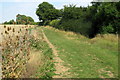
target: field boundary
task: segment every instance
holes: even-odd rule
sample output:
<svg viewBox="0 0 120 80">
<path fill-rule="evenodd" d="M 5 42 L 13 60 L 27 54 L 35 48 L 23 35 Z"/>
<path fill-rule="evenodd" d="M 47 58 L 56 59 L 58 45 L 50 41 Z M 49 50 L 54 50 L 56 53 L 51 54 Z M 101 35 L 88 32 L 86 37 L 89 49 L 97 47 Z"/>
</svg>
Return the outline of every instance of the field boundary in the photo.
<svg viewBox="0 0 120 80">
<path fill-rule="evenodd" d="M 53 73 L 57 74 L 52 77 L 55 78 L 66 78 L 64 77 L 62 76 L 65 75 L 69 74 L 67 71 L 70 69 L 64 66 L 63 67 L 63 63 L 64 61 L 59 58 L 61 57 L 58 57 L 58 52 L 53 44 L 49 41 L 44 32 L 42 28 L 42 33 L 45 40 L 48 44 L 51 49 L 52 49 L 54 57 L 53 58 L 54 62 L 53 60 L 55 67 L 56 71 Z"/>
</svg>

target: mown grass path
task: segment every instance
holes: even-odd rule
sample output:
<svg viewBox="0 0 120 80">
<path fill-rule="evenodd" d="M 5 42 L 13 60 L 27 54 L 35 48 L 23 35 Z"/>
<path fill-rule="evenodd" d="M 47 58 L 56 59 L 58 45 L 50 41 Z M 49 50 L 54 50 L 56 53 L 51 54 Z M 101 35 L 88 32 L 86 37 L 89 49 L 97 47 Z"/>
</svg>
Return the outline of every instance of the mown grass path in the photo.
<svg viewBox="0 0 120 80">
<path fill-rule="evenodd" d="M 117 77 L 118 75 L 118 53 L 117 49 L 118 43 L 116 42 L 103 39 L 97 40 L 93 40 L 93 41 L 80 35 L 75 34 L 71 32 L 67 32 L 58 30 L 53 28 L 48 27 L 44 27 L 43 29 L 45 33 L 45 34 L 49 40 L 53 45 L 52 46 L 51 48 L 55 48 L 53 46 L 55 46 L 56 50 L 53 52 L 57 52 L 58 56 L 57 54 L 56 57 L 60 57 L 64 63 L 62 64 L 66 67 L 69 68 L 68 72 L 72 73 L 67 75 L 63 75 L 64 77 L 81 78 L 110 78 Z"/>
<path fill-rule="evenodd" d="M 55 72 L 56 75 L 52 77 L 55 78 L 64 78 L 64 74 L 65 75 L 69 73 L 67 71 L 70 69 L 64 66 L 63 65 L 63 60 L 61 60 L 58 56 L 58 52 L 52 43 L 49 41 L 44 33 L 43 29 L 42 32 L 42 33 L 45 40 L 48 44 L 51 49 L 52 49 L 54 57 L 53 58 L 54 62 L 53 60 L 55 67 L 56 71 Z"/>
</svg>

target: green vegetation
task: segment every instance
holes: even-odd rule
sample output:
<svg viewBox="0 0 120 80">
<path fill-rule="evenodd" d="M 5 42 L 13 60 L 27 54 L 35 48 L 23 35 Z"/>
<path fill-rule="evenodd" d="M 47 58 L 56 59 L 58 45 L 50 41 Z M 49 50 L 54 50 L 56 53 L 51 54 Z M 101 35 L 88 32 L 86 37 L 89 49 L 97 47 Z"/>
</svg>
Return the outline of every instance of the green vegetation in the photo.
<svg viewBox="0 0 120 80">
<path fill-rule="evenodd" d="M 3 31 L 2 33 L 1 31 L 1 36 L 5 39 L 0 46 L 1 50 L 3 54 L 2 56 L 3 60 L 2 59 L 3 67 L 3 78 L 9 77 L 12 78 L 16 78 L 21 77 L 21 76 L 23 72 L 23 76 L 25 70 L 25 78 L 28 76 L 34 78 L 42 78 L 46 80 L 49 80 L 55 77 L 60 78 L 58 77 L 73 78 L 117 78 L 118 76 L 118 28 L 120 25 L 120 2 L 113 3 L 109 2 L 108 3 L 102 2 L 104 3 L 98 2 L 91 2 L 92 6 L 82 7 L 77 7 L 74 5 L 65 5 L 63 9 L 57 9 L 51 4 L 47 2 L 44 2 L 39 4 L 37 9 L 36 10 L 36 14 L 39 18 L 40 22 L 34 22 L 34 20 L 29 16 L 18 14 L 16 17 L 16 21 L 12 20 L 4 22 L 4 24 L 24 24 L 24 26 L 22 25 L 20 29 L 18 27 L 12 28 L 12 26 L 8 27 L 6 25 L 2 25 Z M 36 65 L 32 64 L 32 67 L 27 67 L 30 65 L 29 63 L 30 59 L 32 63 L 36 62 L 38 64 Z M 30 73 L 29 70 L 30 69 L 33 69 L 33 71 L 33 73 Z M 31 58 L 37 58 L 37 60 L 31 60 Z M 33 25 L 38 25 L 38 24 L 43 26 L 30 26 Z M 33 53 L 35 56 L 30 57 Z M 25 68 L 24 71 L 22 72 L 22 68 Z M 31 25 L 29 26 L 25 26 L 29 24 Z M 9 36 L 10 33 L 13 36 Z M 27 75 L 27 70 L 29 74 Z M 22 30 L 24 31 L 26 32 L 22 32 Z M 35 54 L 37 53 L 39 56 Z M 35 69 L 34 70 L 33 65 Z M 38 61 L 40 60 L 41 62 Z"/>
<path fill-rule="evenodd" d="M 32 49 L 35 49 L 39 51 L 42 51 L 42 53 L 39 53 L 43 55 L 42 58 L 42 60 L 40 61 L 42 61 L 36 73 L 37 74 L 35 74 L 31 77 L 35 78 L 34 77 L 38 78 L 42 78 L 46 80 L 48 80 L 46 79 L 50 80 L 54 74 L 53 71 L 55 71 L 54 67 L 54 63 L 51 61 L 53 60 L 53 56 L 51 48 L 50 49 L 48 45 L 43 39 L 43 34 L 42 36 L 41 32 L 42 34 L 41 29 L 38 28 L 36 30 L 38 29 L 39 33 L 38 36 L 39 34 L 39 39 L 35 40 L 34 38 L 30 38 L 32 39 L 30 40 Z"/>
<path fill-rule="evenodd" d="M 10 21 L 7 22 L 6 20 L 4 23 L 5 24 L 15 24 L 15 21 L 14 20 L 10 20 Z"/>
<path fill-rule="evenodd" d="M 45 25 L 48 25 L 50 21 L 58 18 L 59 16 L 60 18 L 60 10 L 55 9 L 55 7 L 51 4 L 48 3 L 48 2 L 44 2 L 40 4 L 39 5 L 37 9 L 36 13 L 39 18 L 40 22 L 41 20 L 43 21 L 39 24 Z"/>
<path fill-rule="evenodd" d="M 34 24 L 34 21 L 31 17 L 23 15 L 18 14 L 16 17 L 18 17 L 16 19 L 16 23 L 19 24 Z"/>
<path fill-rule="evenodd" d="M 37 7 L 39 7 L 36 12 L 36 13 L 38 16 L 40 21 L 43 20 L 42 24 L 43 23 L 45 25 L 53 25 L 53 27 L 67 31 L 72 31 L 78 33 L 79 33 L 86 36 L 91 38 L 95 37 L 95 35 L 99 34 L 103 34 L 110 33 L 117 34 L 118 32 L 118 28 L 120 25 L 120 18 L 119 20 L 120 14 L 119 8 L 120 2 L 110 3 L 109 1 L 108 3 L 102 2 L 104 3 L 98 2 L 91 2 L 92 6 L 84 7 L 77 7 L 74 5 L 68 5 L 70 6 L 65 5 L 64 8 L 65 9 L 58 10 L 53 7 L 53 5 L 46 2 L 44 2 Z M 60 20 L 61 21 L 57 21 L 59 18 Z M 56 20 L 54 19 L 58 19 Z M 56 21 L 56 23 L 54 22 Z"/>
<path fill-rule="evenodd" d="M 115 35 L 103 35 L 103 37 L 100 37 L 99 35 L 93 39 L 89 39 L 79 34 L 77 34 L 70 32 L 60 31 L 56 29 L 52 28 L 43 28 L 48 39 L 52 42 L 59 52 L 59 56 L 65 63 L 64 65 L 70 68 L 69 72 L 71 72 L 73 79 L 74 77 L 85 78 L 96 78 L 103 77 L 107 78 L 114 77 L 118 77 L 118 52 L 117 48 L 118 44 L 117 39 Z"/>
<path fill-rule="evenodd" d="M 38 25 L 38 23 L 36 22 L 34 22 L 33 18 L 29 16 L 23 15 L 18 14 L 17 16 L 16 14 L 16 21 L 13 20 L 13 19 L 7 22 L 6 20 L 3 24 L 21 24 L 28 25 L 26 24 L 34 25 Z"/>
<path fill-rule="evenodd" d="M 60 21 L 61 20 L 59 20 L 55 19 L 57 20 L 52 20 L 49 24 L 49 25 L 54 27 L 58 26 L 58 25 Z"/>
</svg>

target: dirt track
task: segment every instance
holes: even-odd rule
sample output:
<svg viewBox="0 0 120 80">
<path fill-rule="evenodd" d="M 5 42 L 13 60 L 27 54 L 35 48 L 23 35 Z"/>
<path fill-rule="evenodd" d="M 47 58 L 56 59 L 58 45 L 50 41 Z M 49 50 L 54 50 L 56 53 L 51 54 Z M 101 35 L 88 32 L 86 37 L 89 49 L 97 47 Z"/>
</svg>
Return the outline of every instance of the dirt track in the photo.
<svg viewBox="0 0 120 80">
<path fill-rule="evenodd" d="M 48 44 L 51 49 L 52 49 L 54 57 L 53 56 L 55 68 L 56 69 L 55 73 L 56 75 L 52 77 L 55 78 L 64 78 L 66 77 L 62 77 L 70 73 L 66 72 L 70 69 L 64 66 L 63 65 L 64 61 L 60 59 L 59 55 L 58 57 L 58 52 L 53 44 L 49 41 L 44 33 L 43 29 L 42 31 L 43 35 L 45 40 Z"/>
</svg>

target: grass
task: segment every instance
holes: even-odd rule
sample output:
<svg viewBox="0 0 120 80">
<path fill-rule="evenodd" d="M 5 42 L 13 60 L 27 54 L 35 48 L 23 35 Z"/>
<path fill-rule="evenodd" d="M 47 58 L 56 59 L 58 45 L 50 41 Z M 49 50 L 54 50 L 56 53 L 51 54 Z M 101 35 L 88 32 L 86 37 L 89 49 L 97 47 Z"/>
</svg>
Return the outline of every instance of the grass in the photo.
<svg viewBox="0 0 120 80">
<path fill-rule="evenodd" d="M 48 27 L 44 28 L 43 29 L 46 35 L 52 44 L 56 47 L 59 52 L 59 56 L 65 63 L 64 65 L 70 68 L 72 68 L 68 71 L 71 72 L 73 76 L 71 77 L 85 78 L 104 78 L 109 78 L 118 77 L 118 52 L 117 47 L 118 49 L 118 44 L 117 40 L 113 41 L 112 41 L 108 39 L 103 38 L 99 38 L 97 37 L 93 39 L 89 39 L 79 34 L 75 34 L 71 32 L 60 31 L 56 29 Z M 114 37 L 112 38 L 116 38 L 116 39 L 118 38 Z"/>
<path fill-rule="evenodd" d="M 42 61 L 36 73 L 36 75 L 35 73 L 32 77 L 38 78 L 42 78 L 46 80 L 48 79 L 48 80 L 52 79 L 53 74 L 54 75 L 53 71 L 55 71 L 53 61 L 52 63 L 53 57 L 51 47 L 50 49 L 48 45 L 43 39 L 43 35 L 41 34 L 41 30 L 37 28 L 35 29 L 38 29 L 39 33 L 38 32 L 39 37 L 37 37 L 42 39 L 39 39 L 35 40 L 31 38 L 31 44 L 32 42 L 31 46 L 32 48 L 43 52 L 40 54 L 44 55 L 42 56 L 42 60 L 40 61 Z"/>
</svg>

